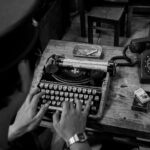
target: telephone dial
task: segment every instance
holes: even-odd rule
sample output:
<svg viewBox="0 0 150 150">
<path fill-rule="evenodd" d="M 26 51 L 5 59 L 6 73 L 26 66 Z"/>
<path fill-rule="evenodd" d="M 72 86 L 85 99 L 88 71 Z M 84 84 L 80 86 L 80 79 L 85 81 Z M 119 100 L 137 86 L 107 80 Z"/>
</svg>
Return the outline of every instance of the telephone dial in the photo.
<svg viewBox="0 0 150 150">
<path fill-rule="evenodd" d="M 141 60 L 140 71 L 141 69 L 140 74 L 140 82 L 143 83 L 150 83 L 150 48 L 149 50 L 145 50 L 145 51 L 141 53 Z"/>
</svg>

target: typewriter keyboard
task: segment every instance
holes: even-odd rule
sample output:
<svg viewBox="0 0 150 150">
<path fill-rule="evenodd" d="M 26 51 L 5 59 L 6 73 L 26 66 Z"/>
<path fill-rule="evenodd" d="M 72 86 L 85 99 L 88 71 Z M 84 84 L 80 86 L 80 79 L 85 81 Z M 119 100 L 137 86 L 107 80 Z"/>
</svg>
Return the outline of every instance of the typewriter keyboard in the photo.
<svg viewBox="0 0 150 150">
<path fill-rule="evenodd" d="M 62 103 L 65 101 L 69 101 L 74 102 L 75 99 L 77 99 L 81 101 L 82 105 L 82 109 L 84 109 L 86 104 L 89 99 L 92 99 L 90 110 L 90 114 L 88 115 L 96 115 L 98 111 L 100 103 L 101 95 L 101 88 L 96 87 L 92 87 L 77 85 L 70 85 L 62 83 L 47 81 L 41 80 L 38 86 L 40 89 L 40 90 L 45 92 L 46 93 L 42 96 L 38 105 L 38 109 L 47 102 L 49 101 L 50 103 L 48 110 L 46 114 L 49 114 L 46 116 L 52 117 L 52 114 L 57 110 L 62 110 Z"/>
</svg>

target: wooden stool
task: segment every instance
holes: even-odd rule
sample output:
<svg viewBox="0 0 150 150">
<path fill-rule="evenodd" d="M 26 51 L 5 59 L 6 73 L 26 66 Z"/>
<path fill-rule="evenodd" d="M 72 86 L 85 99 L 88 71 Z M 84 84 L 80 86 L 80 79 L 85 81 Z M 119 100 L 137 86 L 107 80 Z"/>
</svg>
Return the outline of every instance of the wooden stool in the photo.
<svg viewBox="0 0 150 150">
<path fill-rule="evenodd" d="M 93 43 L 93 29 L 105 29 L 100 27 L 99 27 L 101 23 L 105 23 L 110 24 L 114 26 L 114 46 L 119 46 L 119 40 L 120 32 L 123 36 L 124 35 L 125 19 L 125 14 L 124 7 L 111 7 L 107 6 L 109 7 L 96 7 L 92 10 L 88 16 L 88 41 L 89 43 Z M 95 23 L 93 22 L 96 22 L 96 26 L 92 25 Z M 121 26 L 121 30 L 120 28 Z"/>
</svg>

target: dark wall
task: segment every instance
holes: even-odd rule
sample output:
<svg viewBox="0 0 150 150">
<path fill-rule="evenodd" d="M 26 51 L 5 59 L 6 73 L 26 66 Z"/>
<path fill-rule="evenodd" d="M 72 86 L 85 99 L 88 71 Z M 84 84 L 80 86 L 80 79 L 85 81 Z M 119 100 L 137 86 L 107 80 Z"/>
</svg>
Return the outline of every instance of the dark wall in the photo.
<svg viewBox="0 0 150 150">
<path fill-rule="evenodd" d="M 44 8 L 44 10 L 48 10 L 43 13 L 39 12 L 40 15 L 40 13 L 44 16 L 41 16 L 40 21 L 40 40 L 42 48 L 45 48 L 49 39 L 61 39 L 64 34 L 69 26 L 70 25 L 69 10 L 69 6 L 68 0 L 51 0 Z"/>
</svg>

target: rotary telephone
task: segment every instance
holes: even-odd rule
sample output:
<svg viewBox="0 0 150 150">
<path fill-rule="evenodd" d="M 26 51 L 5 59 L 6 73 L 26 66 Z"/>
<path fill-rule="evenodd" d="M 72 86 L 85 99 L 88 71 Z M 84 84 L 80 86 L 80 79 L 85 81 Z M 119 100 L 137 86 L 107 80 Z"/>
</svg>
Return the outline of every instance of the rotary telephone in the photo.
<svg viewBox="0 0 150 150">
<path fill-rule="evenodd" d="M 140 82 L 143 83 L 150 83 L 150 48 L 149 50 L 145 50 L 145 51 L 141 53 L 141 57 L 140 70 L 141 70 L 140 73 Z"/>
<path fill-rule="evenodd" d="M 150 83 L 150 39 L 149 37 L 147 38 L 143 38 L 133 39 L 130 44 L 129 47 L 131 51 L 131 52 L 140 54 L 141 57 L 140 62 L 140 82 L 143 83 Z"/>
</svg>

